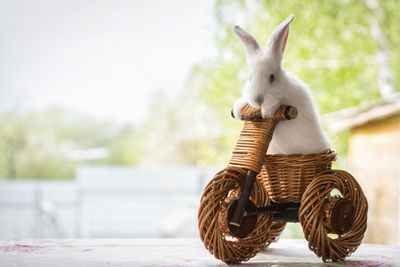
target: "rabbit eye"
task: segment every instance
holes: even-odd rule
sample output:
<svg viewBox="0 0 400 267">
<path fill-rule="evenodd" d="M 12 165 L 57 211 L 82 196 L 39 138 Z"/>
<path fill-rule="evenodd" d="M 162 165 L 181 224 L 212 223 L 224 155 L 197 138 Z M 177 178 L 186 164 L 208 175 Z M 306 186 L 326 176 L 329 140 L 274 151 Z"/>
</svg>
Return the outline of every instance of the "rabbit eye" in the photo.
<svg viewBox="0 0 400 267">
<path fill-rule="evenodd" d="M 272 83 L 275 79 L 275 78 L 274 74 L 270 74 L 269 79 L 269 83 Z"/>
</svg>

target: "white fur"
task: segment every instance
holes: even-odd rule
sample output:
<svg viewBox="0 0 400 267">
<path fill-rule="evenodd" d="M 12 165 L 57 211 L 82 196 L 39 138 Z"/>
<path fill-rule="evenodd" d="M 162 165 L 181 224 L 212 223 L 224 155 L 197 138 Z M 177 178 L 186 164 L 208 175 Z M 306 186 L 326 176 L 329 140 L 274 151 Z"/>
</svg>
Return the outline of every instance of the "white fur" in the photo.
<svg viewBox="0 0 400 267">
<path fill-rule="evenodd" d="M 281 62 L 289 30 L 289 24 L 293 20 L 293 16 L 291 16 L 275 29 L 270 39 L 267 47 L 265 51 L 261 50 L 253 37 L 238 26 L 234 26 L 234 30 L 245 46 L 250 70 L 250 75 L 249 80 L 244 87 L 243 96 L 235 103 L 233 111 L 236 118 L 239 118 L 240 111 L 244 105 L 249 104 L 254 107 L 261 108 L 263 118 L 267 118 L 272 117 L 276 109 L 281 105 L 290 105 L 298 108 L 298 116 L 293 120 L 280 122 L 276 128 L 267 153 L 270 154 L 303 154 L 324 152 L 330 148 L 330 144 L 325 135 L 319 122 L 317 113 L 310 94 L 305 84 L 296 77 L 281 68 Z M 270 84 L 269 78 L 272 73 L 275 78 Z"/>
</svg>

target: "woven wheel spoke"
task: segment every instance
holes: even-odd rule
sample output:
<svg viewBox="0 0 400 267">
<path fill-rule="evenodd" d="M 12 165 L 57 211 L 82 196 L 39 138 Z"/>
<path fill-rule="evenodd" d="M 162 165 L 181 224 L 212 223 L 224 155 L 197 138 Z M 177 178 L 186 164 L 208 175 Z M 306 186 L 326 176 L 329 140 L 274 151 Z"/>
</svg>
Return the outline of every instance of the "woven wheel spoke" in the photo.
<svg viewBox="0 0 400 267">
<path fill-rule="evenodd" d="M 245 238 L 236 238 L 230 237 L 221 231 L 218 222 L 218 217 L 225 199 L 229 196 L 233 196 L 238 194 L 240 187 L 248 171 L 244 169 L 233 167 L 228 167 L 217 173 L 214 177 L 208 184 L 205 189 L 200 202 L 200 206 L 198 214 L 198 224 L 201 239 L 208 250 L 217 258 L 227 263 L 236 263 L 247 260 L 255 256 L 265 245 L 268 240 L 268 232 L 272 223 L 272 217 L 269 215 L 262 215 L 258 216 L 257 222 L 254 230 Z M 256 180 L 250 198 L 256 206 L 266 206 L 269 201 L 268 196 L 265 190 L 258 180 Z"/>
<path fill-rule="evenodd" d="M 304 233 L 305 237 L 308 241 L 309 248 L 319 257 L 325 261 L 329 260 L 336 261 L 343 260 L 358 248 L 361 243 L 363 237 L 366 229 L 368 204 L 362 189 L 355 179 L 349 173 L 339 170 L 327 170 L 320 173 L 308 186 L 303 194 L 299 211 L 299 217 Z M 324 225 L 323 205 L 333 189 L 337 189 L 342 195 L 344 199 L 351 200 L 355 211 L 354 221 L 350 231 L 342 235 L 338 235 L 335 239 L 328 236 L 330 234 Z"/>
</svg>

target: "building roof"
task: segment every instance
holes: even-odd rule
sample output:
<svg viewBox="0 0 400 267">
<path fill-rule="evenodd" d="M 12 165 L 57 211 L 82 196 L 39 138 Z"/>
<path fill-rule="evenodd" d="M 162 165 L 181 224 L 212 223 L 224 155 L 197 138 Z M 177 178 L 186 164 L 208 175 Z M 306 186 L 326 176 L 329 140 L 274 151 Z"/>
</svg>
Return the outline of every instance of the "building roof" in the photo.
<svg viewBox="0 0 400 267">
<path fill-rule="evenodd" d="M 364 106 L 355 107 L 338 111 L 339 112 L 330 113 L 324 116 L 323 120 L 329 131 L 334 133 L 353 128 L 360 126 L 368 122 L 383 119 L 396 114 L 400 114 L 400 95 L 390 100 L 380 101 L 372 104 L 366 107 Z"/>
</svg>

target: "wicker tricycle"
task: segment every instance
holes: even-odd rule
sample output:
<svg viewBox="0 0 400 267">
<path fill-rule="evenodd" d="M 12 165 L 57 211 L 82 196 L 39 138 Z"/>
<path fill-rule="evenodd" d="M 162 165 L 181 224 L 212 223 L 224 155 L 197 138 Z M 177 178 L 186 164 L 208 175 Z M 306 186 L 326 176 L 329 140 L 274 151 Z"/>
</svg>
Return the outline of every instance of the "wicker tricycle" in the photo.
<svg viewBox="0 0 400 267">
<path fill-rule="evenodd" d="M 362 189 L 353 176 L 343 170 L 331 170 L 331 164 L 336 158 L 336 152 L 331 150 L 318 154 L 266 154 L 274 129 L 280 121 L 294 119 L 297 115 L 296 108 L 289 106 L 280 106 L 273 119 L 262 119 L 260 111 L 247 105 L 241 110 L 241 119 L 246 120 L 227 167 L 216 174 L 206 187 L 201 198 L 198 219 L 200 236 L 206 248 L 217 258 L 227 263 L 237 263 L 248 260 L 272 242 L 277 241 L 287 222 L 300 222 L 310 250 L 323 260 L 339 261 L 344 259 L 357 249 L 361 242 L 366 229 L 368 204 Z"/>
</svg>

